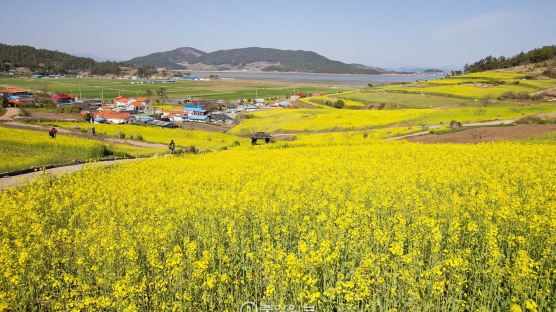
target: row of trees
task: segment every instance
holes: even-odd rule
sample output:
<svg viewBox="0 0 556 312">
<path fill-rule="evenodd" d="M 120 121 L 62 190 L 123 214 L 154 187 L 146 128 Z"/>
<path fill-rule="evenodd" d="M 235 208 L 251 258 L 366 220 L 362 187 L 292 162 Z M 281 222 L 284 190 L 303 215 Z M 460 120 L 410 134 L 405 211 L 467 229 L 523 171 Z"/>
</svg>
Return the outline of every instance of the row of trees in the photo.
<svg viewBox="0 0 556 312">
<path fill-rule="evenodd" d="M 527 52 L 523 52 L 515 56 L 507 58 L 503 56 L 497 57 L 489 56 L 474 63 L 465 65 L 464 70 L 469 73 L 490 70 L 513 67 L 516 66 L 542 62 L 551 59 L 556 58 L 556 46 L 546 46 L 532 50 Z"/>
<path fill-rule="evenodd" d="M 116 75 L 120 74 L 121 71 L 119 63 L 115 62 L 105 61 L 107 62 L 96 63 L 95 65 L 91 66 L 90 71 L 91 74 L 101 75 L 112 74 Z"/>
</svg>

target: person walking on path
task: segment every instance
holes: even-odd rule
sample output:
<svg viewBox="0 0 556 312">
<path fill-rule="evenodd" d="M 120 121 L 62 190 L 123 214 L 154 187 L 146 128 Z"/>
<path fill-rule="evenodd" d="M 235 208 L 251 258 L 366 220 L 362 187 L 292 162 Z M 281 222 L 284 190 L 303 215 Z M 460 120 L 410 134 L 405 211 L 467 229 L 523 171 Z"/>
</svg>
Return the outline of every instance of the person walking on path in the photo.
<svg viewBox="0 0 556 312">
<path fill-rule="evenodd" d="M 175 150 L 175 144 L 173 140 L 172 139 L 169 145 L 169 150 L 171 154 L 174 154 Z"/>
<path fill-rule="evenodd" d="M 95 127 L 92 127 L 91 131 L 93 136 L 97 135 L 96 134 L 96 130 Z"/>
<path fill-rule="evenodd" d="M 49 135 L 53 140 L 56 137 L 57 133 L 57 129 L 54 127 L 52 127 L 49 131 Z"/>
</svg>

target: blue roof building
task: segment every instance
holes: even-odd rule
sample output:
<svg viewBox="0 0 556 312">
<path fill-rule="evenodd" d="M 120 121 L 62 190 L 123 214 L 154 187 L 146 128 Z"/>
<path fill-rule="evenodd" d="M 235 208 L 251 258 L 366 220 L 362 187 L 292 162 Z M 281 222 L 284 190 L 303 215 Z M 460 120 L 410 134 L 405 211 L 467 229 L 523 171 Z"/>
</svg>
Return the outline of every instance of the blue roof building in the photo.
<svg viewBox="0 0 556 312">
<path fill-rule="evenodd" d="M 188 117 L 190 121 L 201 122 L 207 122 L 209 118 L 208 116 L 202 115 L 191 115 Z"/>
</svg>

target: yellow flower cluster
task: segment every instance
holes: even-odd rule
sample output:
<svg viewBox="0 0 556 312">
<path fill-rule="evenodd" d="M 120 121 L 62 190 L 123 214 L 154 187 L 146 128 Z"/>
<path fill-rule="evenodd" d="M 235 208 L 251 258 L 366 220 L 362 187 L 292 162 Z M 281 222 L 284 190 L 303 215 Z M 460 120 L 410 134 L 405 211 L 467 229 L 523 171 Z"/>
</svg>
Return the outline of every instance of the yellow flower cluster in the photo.
<svg viewBox="0 0 556 312">
<path fill-rule="evenodd" d="M 100 142 L 92 140 L 64 135 L 59 135 L 54 139 L 49 138 L 47 131 L 35 131 L 0 127 L 0 152 L 2 159 L 0 163 L 0 172 L 4 172 L 48 165 L 68 163 L 78 160 L 88 160 L 100 158 L 106 154 L 108 148 Z"/>
<path fill-rule="evenodd" d="M 245 300 L 276 305 L 312 305 L 321 311 L 553 311 L 556 267 L 556 146 L 550 145 L 501 143 L 470 145 L 426 145 L 394 142 L 389 143 L 240 150 L 148 160 L 107 169 L 92 169 L 54 181 L 42 180 L 20 189 L 9 190 L 0 194 L 0 310 L 133 310 L 237 311 Z"/>
<path fill-rule="evenodd" d="M 79 129 L 83 131 L 90 131 L 93 126 L 99 135 L 103 135 L 121 137 L 130 139 L 156 143 L 168 144 L 170 140 L 174 140 L 176 145 L 185 147 L 192 146 L 202 150 L 215 150 L 232 147 L 241 143 L 249 143 L 245 138 L 223 133 L 207 131 L 178 129 L 165 128 L 127 124 L 122 125 L 110 124 L 92 124 L 84 122 L 77 123 L 69 122 L 56 122 L 55 125 L 63 128 L 72 129 Z M 52 122 L 47 122 L 42 124 L 52 125 Z"/>
</svg>

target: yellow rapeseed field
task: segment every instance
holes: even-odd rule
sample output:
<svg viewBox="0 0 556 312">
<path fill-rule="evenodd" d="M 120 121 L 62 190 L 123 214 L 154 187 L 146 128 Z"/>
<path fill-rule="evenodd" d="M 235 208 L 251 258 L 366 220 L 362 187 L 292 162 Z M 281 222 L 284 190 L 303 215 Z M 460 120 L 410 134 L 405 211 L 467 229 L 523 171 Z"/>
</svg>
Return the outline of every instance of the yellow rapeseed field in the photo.
<svg viewBox="0 0 556 312">
<path fill-rule="evenodd" d="M 56 180 L 40 180 L 26 187 L 0 192 L 0 310 L 115 310 L 238 311 L 241 304 L 248 300 L 259 304 L 313 306 L 316 311 L 554 311 L 556 279 L 556 146 L 547 144 L 497 143 L 473 145 L 428 145 L 395 142 L 371 144 L 240 150 L 147 160 L 110 169 L 88 170 Z"/>
<path fill-rule="evenodd" d="M 58 135 L 56 139 L 50 139 L 46 130 L 45 132 L 0 127 L 0 152 L 2 160 L 0 162 L 0 172 L 4 172 L 48 165 L 61 164 L 76 161 L 82 161 L 98 159 L 108 154 L 108 147 L 97 141 L 62 135 Z"/>
<path fill-rule="evenodd" d="M 79 129 L 83 131 L 89 131 L 94 126 L 98 134 L 117 137 L 122 136 L 128 139 L 138 139 L 148 142 L 167 144 L 173 139 L 178 146 L 192 146 L 204 150 L 215 150 L 235 146 L 248 141 L 240 137 L 219 132 L 213 132 L 198 130 L 190 130 L 165 128 L 127 124 L 122 125 L 110 124 L 92 124 L 84 122 L 75 123 L 73 122 L 44 122 L 43 124 L 56 126 L 69 129 Z"/>
</svg>

